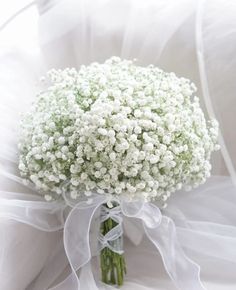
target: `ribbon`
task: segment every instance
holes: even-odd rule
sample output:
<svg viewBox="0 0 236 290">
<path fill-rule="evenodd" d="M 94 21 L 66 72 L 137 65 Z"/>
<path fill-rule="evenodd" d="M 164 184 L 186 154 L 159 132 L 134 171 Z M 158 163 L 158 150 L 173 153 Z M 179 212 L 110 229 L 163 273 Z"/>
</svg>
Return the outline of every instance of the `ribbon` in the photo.
<svg viewBox="0 0 236 290">
<path fill-rule="evenodd" d="M 121 201 L 119 209 L 109 211 L 105 211 L 102 205 L 109 201 L 105 196 L 98 195 L 94 195 L 91 203 L 82 200 L 73 206 L 63 224 L 62 218 L 62 214 L 65 210 L 65 206 L 60 203 L 51 203 L 35 201 L 29 202 L 30 201 L 1 200 L 0 205 L 0 215 L 5 216 L 47 231 L 55 231 L 64 226 L 64 248 L 71 268 L 71 272 L 67 278 L 59 284 L 49 290 L 99 290 L 90 267 L 91 253 L 89 239 L 91 224 L 96 212 L 102 208 L 102 220 L 109 216 L 116 219 L 121 226 L 122 219 L 120 212 L 126 217 L 130 219 L 137 219 L 141 221 L 145 232 L 148 238 L 158 250 L 162 258 L 164 266 L 168 274 L 178 290 L 202 290 L 206 289 L 203 285 L 200 279 L 200 267 L 186 256 L 178 241 L 174 222 L 168 217 L 162 215 L 158 207 L 151 203 Z M 112 237 L 107 237 L 106 241 L 100 241 L 101 247 L 107 246 L 111 246 L 109 241 L 121 234 L 119 225 L 117 231 L 114 231 Z M 53 224 L 48 223 L 48 218 L 53 216 Z M 115 289 L 107 286 L 106 289 Z M 53 215 L 56 214 L 56 219 Z M 46 213 L 44 217 L 43 212 Z"/>
<path fill-rule="evenodd" d="M 122 214 L 120 206 L 117 206 L 110 209 L 103 205 L 101 206 L 100 219 L 101 223 L 109 219 L 109 218 L 113 220 L 117 223 L 117 225 L 104 235 L 100 233 L 98 237 L 99 247 L 99 251 L 100 251 L 106 247 L 110 249 L 112 251 L 121 255 L 124 251 L 123 250 L 123 244 L 120 239 L 123 235 L 123 231 L 122 222 L 123 220 L 121 214 Z"/>
</svg>

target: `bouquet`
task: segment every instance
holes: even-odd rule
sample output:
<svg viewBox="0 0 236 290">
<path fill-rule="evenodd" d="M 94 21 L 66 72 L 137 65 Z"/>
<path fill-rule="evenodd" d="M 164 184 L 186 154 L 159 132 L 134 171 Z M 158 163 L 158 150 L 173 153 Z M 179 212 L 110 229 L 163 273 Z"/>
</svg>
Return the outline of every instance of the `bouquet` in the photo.
<svg viewBox="0 0 236 290">
<path fill-rule="evenodd" d="M 206 121 L 197 96 L 195 96 L 196 86 L 187 79 L 178 77 L 173 73 L 167 73 L 152 65 L 145 67 L 137 66 L 134 61 L 122 60 L 117 57 L 113 57 L 101 64 L 95 62 L 88 66 L 83 66 L 79 69 L 52 70 L 48 72 L 48 78 L 43 80 L 47 88 L 38 94 L 30 112 L 23 117 L 21 127 L 21 135 L 19 145 L 19 170 L 26 183 L 33 185 L 48 202 L 58 200 L 67 202 L 68 198 L 77 202 L 85 199 L 88 204 L 93 202 L 94 196 L 105 196 L 105 201 L 101 208 L 100 232 L 98 239 L 102 282 L 122 286 L 126 270 L 123 248 L 122 210 L 121 203 L 141 201 L 148 204 L 154 200 L 159 209 L 166 207 L 168 198 L 179 189 L 189 190 L 203 184 L 210 175 L 211 167 L 210 161 L 211 153 L 219 148 L 217 143 L 218 125 L 216 120 Z"/>
</svg>

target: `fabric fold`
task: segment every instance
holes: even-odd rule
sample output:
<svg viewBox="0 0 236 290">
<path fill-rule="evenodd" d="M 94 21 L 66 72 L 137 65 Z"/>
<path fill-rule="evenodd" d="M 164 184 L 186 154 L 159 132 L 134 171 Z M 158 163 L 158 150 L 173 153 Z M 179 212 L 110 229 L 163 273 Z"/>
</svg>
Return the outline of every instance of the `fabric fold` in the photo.
<svg viewBox="0 0 236 290">
<path fill-rule="evenodd" d="M 94 194 L 92 202 L 84 201 L 78 202 L 70 211 L 64 223 L 63 218 L 66 205 L 56 202 L 51 203 L 40 201 L 12 200 L 2 199 L 0 204 L 1 210 L 1 216 L 22 222 L 44 231 L 57 231 L 64 227 L 64 248 L 69 264 L 71 268 L 71 272 L 64 281 L 49 290 L 60 290 L 68 289 L 73 290 L 92 289 L 96 290 L 99 289 L 94 278 L 89 279 L 89 286 L 83 284 L 88 280 L 81 280 L 80 276 L 82 269 L 85 276 L 89 275 L 93 277 L 91 273 L 85 273 L 86 268 L 90 271 L 92 270 L 88 265 L 92 257 L 90 246 L 90 238 L 91 224 L 96 212 L 108 201 L 106 197 Z M 191 284 L 191 289 L 196 290 L 205 289 L 200 280 L 200 267 L 186 256 L 178 241 L 176 230 L 174 223 L 170 218 L 162 215 L 158 207 L 151 203 L 139 202 L 130 202 L 122 201 L 120 209 L 123 216 L 129 219 L 137 219 L 141 221 L 148 239 L 152 242 L 159 252 L 163 260 L 163 263 L 168 274 L 178 289 L 185 290 L 189 290 Z M 120 235 L 120 227 L 113 228 L 112 236 Z M 106 213 L 107 216 L 117 215 L 117 210 L 111 209 L 111 212 Z"/>
</svg>

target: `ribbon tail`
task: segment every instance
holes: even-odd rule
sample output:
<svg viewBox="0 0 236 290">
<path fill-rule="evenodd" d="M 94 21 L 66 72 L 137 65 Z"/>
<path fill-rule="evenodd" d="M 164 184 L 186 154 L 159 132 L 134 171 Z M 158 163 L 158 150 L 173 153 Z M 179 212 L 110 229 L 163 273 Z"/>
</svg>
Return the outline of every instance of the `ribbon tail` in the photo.
<svg viewBox="0 0 236 290">
<path fill-rule="evenodd" d="M 206 290 L 202 283 L 200 279 L 200 266 L 187 257 L 179 243 L 177 236 L 174 222 L 169 218 L 165 216 L 162 216 L 160 224 L 155 227 L 151 227 L 143 220 L 144 229 L 148 238 L 155 246 L 159 251 L 163 261 L 165 269 L 177 288 L 177 289 L 182 290 Z"/>
<path fill-rule="evenodd" d="M 21 223 L 26 224 L 40 230 L 48 232 L 54 232 L 59 230 L 64 227 L 64 219 L 63 214 L 66 206 L 58 202 L 54 202 L 48 203 L 45 201 L 38 200 L 34 200 L 34 196 L 32 195 L 32 200 L 20 199 L 20 194 L 16 194 L 15 198 L 13 199 L 0 198 L 0 218 L 11 219 Z M 25 197 L 28 195 L 21 194 Z M 31 198 L 30 194 L 28 198 Z"/>
<path fill-rule="evenodd" d="M 97 197 L 93 199 L 93 203 L 89 205 L 85 202 L 82 202 L 72 209 L 66 220 L 64 230 L 64 246 L 65 250 L 69 263 L 71 267 L 71 274 L 63 281 L 59 284 L 49 290 L 63 290 L 67 289 L 74 290 L 81 290 L 88 289 L 83 284 L 84 278 L 80 279 L 76 272 L 82 269 L 87 264 L 88 264 L 91 258 L 91 253 L 89 240 L 89 236 L 91 224 L 93 218 L 96 211 L 105 201 L 105 197 Z M 89 290 L 98 290 L 96 284 L 92 275 L 90 275 L 90 279 L 89 283 L 90 287 Z M 89 266 L 84 268 L 89 270 Z M 82 276 L 86 275 L 84 272 Z"/>
</svg>

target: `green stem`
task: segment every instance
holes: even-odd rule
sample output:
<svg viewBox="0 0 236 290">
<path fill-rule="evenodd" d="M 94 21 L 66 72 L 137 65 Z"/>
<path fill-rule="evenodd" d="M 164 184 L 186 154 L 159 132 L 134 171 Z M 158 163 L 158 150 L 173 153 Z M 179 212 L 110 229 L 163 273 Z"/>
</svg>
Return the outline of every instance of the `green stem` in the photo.
<svg viewBox="0 0 236 290">
<path fill-rule="evenodd" d="M 101 251 L 100 256 L 100 262 L 101 272 L 102 282 L 109 284 L 115 285 L 122 286 L 124 281 L 124 276 L 126 273 L 126 268 L 124 255 L 122 253 L 121 255 L 113 251 L 106 247 Z M 101 225 L 100 230 L 102 235 L 106 235 L 109 231 L 117 225 L 117 223 L 113 220 L 110 218 L 105 221 L 101 223 Z M 123 240 L 123 237 L 118 238 Z M 122 242 L 122 240 L 119 241 Z"/>
</svg>

